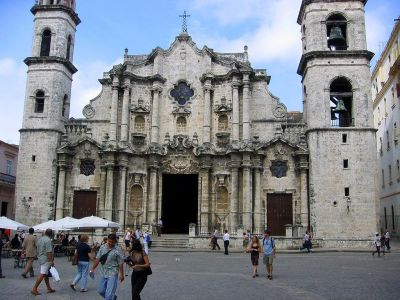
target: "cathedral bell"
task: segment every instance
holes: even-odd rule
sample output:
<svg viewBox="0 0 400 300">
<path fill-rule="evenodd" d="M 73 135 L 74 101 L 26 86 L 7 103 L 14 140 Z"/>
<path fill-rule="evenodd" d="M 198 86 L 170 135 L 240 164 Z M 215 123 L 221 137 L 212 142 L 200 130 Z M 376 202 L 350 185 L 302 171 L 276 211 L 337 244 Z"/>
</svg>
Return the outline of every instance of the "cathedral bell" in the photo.
<svg viewBox="0 0 400 300">
<path fill-rule="evenodd" d="M 346 41 L 343 35 L 341 28 L 338 26 L 333 26 L 331 29 L 330 34 L 328 39 L 328 43 L 329 47 L 333 50 L 340 50 L 345 49 Z"/>
<path fill-rule="evenodd" d="M 339 99 L 336 106 L 332 111 L 334 113 L 342 113 L 347 112 L 347 110 L 342 99 Z"/>
</svg>

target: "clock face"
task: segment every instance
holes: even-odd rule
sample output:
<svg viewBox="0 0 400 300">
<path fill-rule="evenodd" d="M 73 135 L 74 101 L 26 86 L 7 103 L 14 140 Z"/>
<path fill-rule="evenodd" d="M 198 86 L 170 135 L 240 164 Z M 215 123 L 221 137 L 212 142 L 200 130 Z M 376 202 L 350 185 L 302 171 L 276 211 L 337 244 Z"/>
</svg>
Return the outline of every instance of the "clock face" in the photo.
<svg viewBox="0 0 400 300">
<path fill-rule="evenodd" d="M 186 104 L 194 94 L 194 93 L 193 89 L 189 89 L 191 88 L 184 82 L 180 82 L 173 90 L 171 90 L 170 94 L 175 100 L 178 104 L 182 106 L 186 105 Z"/>
</svg>

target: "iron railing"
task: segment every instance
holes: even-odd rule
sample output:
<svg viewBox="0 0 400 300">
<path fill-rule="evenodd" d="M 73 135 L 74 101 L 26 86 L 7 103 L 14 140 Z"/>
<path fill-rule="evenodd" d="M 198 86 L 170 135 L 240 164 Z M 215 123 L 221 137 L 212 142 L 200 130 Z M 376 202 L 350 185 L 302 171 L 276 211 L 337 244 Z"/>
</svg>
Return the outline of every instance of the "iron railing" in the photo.
<svg viewBox="0 0 400 300">
<path fill-rule="evenodd" d="M 8 174 L 2 173 L 0 173 L 0 181 L 3 182 L 10 184 L 15 184 L 16 180 L 16 177 Z"/>
</svg>

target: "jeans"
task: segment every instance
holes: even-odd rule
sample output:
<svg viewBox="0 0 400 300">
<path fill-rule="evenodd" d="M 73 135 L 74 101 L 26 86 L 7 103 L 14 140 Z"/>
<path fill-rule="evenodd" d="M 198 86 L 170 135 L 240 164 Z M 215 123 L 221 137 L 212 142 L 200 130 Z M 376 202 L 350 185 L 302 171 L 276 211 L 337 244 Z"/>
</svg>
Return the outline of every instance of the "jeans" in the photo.
<svg viewBox="0 0 400 300">
<path fill-rule="evenodd" d="M 143 271 L 133 271 L 132 273 L 131 280 L 132 296 L 132 300 L 141 300 L 140 293 L 144 287 L 147 281 L 147 275 L 145 275 Z"/>
<path fill-rule="evenodd" d="M 227 255 L 228 255 L 229 240 L 224 240 L 224 250 L 225 250 L 224 254 Z"/>
<path fill-rule="evenodd" d="M 74 285 L 76 285 L 82 278 L 81 285 L 81 289 L 86 289 L 87 283 L 87 278 L 89 267 L 89 262 L 87 261 L 79 261 L 77 266 L 78 270 L 78 272 L 75 277 L 72 283 Z"/>
<path fill-rule="evenodd" d="M 99 281 L 98 290 L 97 290 L 100 295 L 106 300 L 114 300 L 117 286 L 118 278 L 118 274 L 115 274 L 115 275 L 107 277 L 100 276 Z"/>
</svg>

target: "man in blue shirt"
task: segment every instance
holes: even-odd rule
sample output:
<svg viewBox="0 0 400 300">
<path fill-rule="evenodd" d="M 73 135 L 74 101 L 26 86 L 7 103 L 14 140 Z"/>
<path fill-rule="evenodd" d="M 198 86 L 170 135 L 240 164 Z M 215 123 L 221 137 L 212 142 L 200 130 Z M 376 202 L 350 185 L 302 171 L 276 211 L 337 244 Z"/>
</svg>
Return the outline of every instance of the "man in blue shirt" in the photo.
<svg viewBox="0 0 400 300">
<path fill-rule="evenodd" d="M 265 230 L 264 232 L 263 245 L 263 251 L 264 253 L 263 258 L 263 262 L 266 266 L 267 272 L 267 278 L 272 281 L 273 261 L 274 257 L 275 259 L 275 244 L 274 239 L 270 236 L 271 232 L 269 230 Z"/>
</svg>

